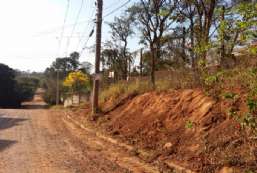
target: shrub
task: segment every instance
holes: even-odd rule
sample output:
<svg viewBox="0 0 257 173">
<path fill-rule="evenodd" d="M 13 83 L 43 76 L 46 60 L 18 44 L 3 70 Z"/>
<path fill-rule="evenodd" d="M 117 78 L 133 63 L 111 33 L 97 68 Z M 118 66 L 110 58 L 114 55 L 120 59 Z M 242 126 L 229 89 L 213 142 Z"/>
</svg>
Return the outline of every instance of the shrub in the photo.
<svg viewBox="0 0 257 173">
<path fill-rule="evenodd" d="M 26 77 L 27 78 L 22 78 L 16 79 L 16 71 L 7 66 L 3 64 L 0 64 L 0 75 L 1 73 L 0 80 L 0 107 L 19 107 L 23 101 L 26 101 L 32 98 L 36 89 L 38 82 L 37 80 Z"/>
</svg>

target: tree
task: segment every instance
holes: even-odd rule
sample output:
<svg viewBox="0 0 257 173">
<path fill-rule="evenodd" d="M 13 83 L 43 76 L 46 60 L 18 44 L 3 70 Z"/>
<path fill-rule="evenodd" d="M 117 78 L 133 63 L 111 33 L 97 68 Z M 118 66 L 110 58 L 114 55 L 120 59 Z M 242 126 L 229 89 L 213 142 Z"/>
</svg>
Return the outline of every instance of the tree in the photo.
<svg viewBox="0 0 257 173">
<path fill-rule="evenodd" d="M 176 0 L 175 1 L 169 0 L 158 0 L 154 1 L 150 0 L 142 0 L 138 3 L 131 7 L 129 10 L 132 16 L 134 16 L 141 32 L 141 38 L 142 36 L 141 42 L 148 45 L 150 49 L 151 53 L 151 82 L 153 89 L 155 86 L 155 81 L 156 59 L 159 59 L 161 54 L 160 55 L 161 43 L 161 38 L 163 37 L 164 33 L 170 29 L 170 27 L 175 20 L 171 16 L 171 15 L 175 10 L 177 2 Z"/>
<path fill-rule="evenodd" d="M 19 91 L 21 94 L 21 99 L 24 101 L 31 100 L 33 97 L 36 90 L 39 86 L 39 81 L 40 83 L 39 79 L 33 77 L 29 77 L 20 76 L 16 77 L 16 79 Z"/>
<path fill-rule="evenodd" d="M 79 70 L 86 74 L 90 74 L 93 66 L 90 62 L 84 61 L 86 62 L 82 62 L 79 67 Z"/>
<path fill-rule="evenodd" d="M 45 78 L 44 83 L 44 87 L 46 91 L 44 95 L 44 99 L 47 103 L 52 104 L 54 104 L 56 101 L 57 83 L 59 83 L 60 95 L 63 95 L 66 91 L 66 89 L 61 85 L 63 80 L 65 79 L 65 78 L 70 72 L 78 70 L 81 66 L 80 62 L 79 61 L 79 53 L 75 52 L 72 52 L 69 57 L 59 58 L 56 59 L 49 68 L 46 69 L 44 73 Z M 59 81 L 61 81 L 62 82 L 57 82 L 57 70 L 59 74 Z"/>
<path fill-rule="evenodd" d="M 17 72 L 6 65 L 2 64 L 0 64 L 0 84 L 1 82 L 0 89 L 0 107 L 5 107 L 3 108 L 10 107 L 20 107 L 22 102 L 26 101 L 31 99 L 34 94 L 35 91 L 38 86 L 38 82 L 33 79 L 27 77 L 26 79 L 24 78 L 19 78 L 17 82 L 16 77 Z"/>
<path fill-rule="evenodd" d="M 196 9 L 196 15 L 197 13 L 195 30 L 197 43 L 195 50 L 200 58 L 206 59 L 208 49 L 210 48 L 210 30 L 213 23 L 213 18 L 215 10 L 217 3 L 218 0 L 210 0 L 206 1 L 202 0 L 193 0 L 193 3 Z"/>
<path fill-rule="evenodd" d="M 106 71 L 113 71 L 115 75 L 114 74 L 115 80 L 117 80 L 126 79 L 127 77 L 128 66 L 128 62 L 127 61 L 131 62 L 132 61 L 132 57 L 130 53 L 128 51 L 126 54 L 126 58 L 124 58 L 123 51 L 123 49 L 114 44 L 110 41 L 106 42 L 103 49 L 101 53 L 101 61 L 103 66 L 103 70 Z"/>
<path fill-rule="evenodd" d="M 47 74 L 49 71 L 50 75 L 49 73 L 50 76 L 55 76 L 57 70 L 58 70 L 60 74 L 60 78 L 63 79 L 67 76 L 69 72 L 74 71 L 78 69 L 80 64 L 79 61 L 79 53 L 75 52 L 72 52 L 69 57 L 59 58 L 56 59 L 52 64 L 50 68 L 47 68 L 45 73 Z"/>
<path fill-rule="evenodd" d="M 80 97 L 82 93 L 85 93 L 89 91 L 90 89 L 90 80 L 88 76 L 82 72 L 81 71 L 77 71 L 75 72 L 71 72 L 66 78 L 63 83 L 63 85 L 69 89 L 72 94 L 77 94 L 79 98 L 79 104 L 80 102 Z"/>
<path fill-rule="evenodd" d="M 240 2 L 232 4 L 230 7 L 225 7 L 225 6 L 221 9 L 220 9 L 218 14 L 221 15 L 221 19 L 219 20 L 218 37 L 218 38 L 220 42 L 222 55 L 221 56 L 221 63 L 222 65 L 226 65 L 225 61 L 227 56 L 231 56 L 234 49 L 236 45 L 242 45 L 246 43 L 250 40 L 257 37 L 256 32 L 257 32 L 255 27 L 257 24 L 256 17 L 257 19 L 257 4 L 255 3 L 249 2 L 243 1 L 245 2 Z"/>
<path fill-rule="evenodd" d="M 111 29 L 111 33 L 113 42 L 122 42 L 122 44 L 117 45 L 118 49 L 119 50 L 121 51 L 119 57 L 123 59 L 124 65 L 122 72 L 123 72 L 123 79 L 126 80 L 128 76 L 128 65 L 131 61 L 130 57 L 133 57 L 131 56 L 130 56 L 127 49 L 128 49 L 128 38 L 133 35 L 132 24 L 134 20 L 134 18 L 133 17 L 128 15 L 129 14 L 124 14 L 123 16 L 114 18 L 114 22 L 110 23 L 109 24 L 109 25 Z"/>
<path fill-rule="evenodd" d="M 178 2 L 178 6 L 176 9 L 178 12 L 178 19 L 177 19 L 179 23 L 184 23 L 185 26 L 187 24 L 184 22 L 188 22 L 189 20 L 190 38 L 190 49 L 191 59 L 192 67 L 195 68 L 195 51 L 194 53 L 195 45 L 195 26 L 196 12 L 196 8 L 194 5 L 192 0 L 182 0 Z"/>
</svg>

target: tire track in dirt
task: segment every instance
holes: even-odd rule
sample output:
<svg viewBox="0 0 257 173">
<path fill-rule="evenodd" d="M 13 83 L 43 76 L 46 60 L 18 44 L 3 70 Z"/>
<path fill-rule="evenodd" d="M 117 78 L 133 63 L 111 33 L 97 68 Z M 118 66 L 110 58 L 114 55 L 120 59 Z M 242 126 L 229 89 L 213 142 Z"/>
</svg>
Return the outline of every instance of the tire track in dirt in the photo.
<svg viewBox="0 0 257 173">
<path fill-rule="evenodd" d="M 10 109 L 8 110 L 0 110 L 0 173 L 48 173 L 104 173 L 108 172 L 112 173 L 125 173 L 129 171 L 120 167 L 116 164 L 102 157 L 100 151 L 90 150 L 90 148 L 81 143 L 80 139 L 76 138 L 67 130 L 62 121 L 53 115 L 50 110 L 38 109 L 20 109 L 18 110 Z"/>
</svg>

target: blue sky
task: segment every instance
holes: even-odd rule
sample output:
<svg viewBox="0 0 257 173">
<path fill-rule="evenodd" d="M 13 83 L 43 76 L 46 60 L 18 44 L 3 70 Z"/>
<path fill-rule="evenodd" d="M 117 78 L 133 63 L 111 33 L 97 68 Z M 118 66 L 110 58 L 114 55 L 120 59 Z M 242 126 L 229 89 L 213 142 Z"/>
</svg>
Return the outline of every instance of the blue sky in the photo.
<svg viewBox="0 0 257 173">
<path fill-rule="evenodd" d="M 1 2 L 0 11 L 0 19 L 1 23 L 0 32 L 0 63 L 4 63 L 15 69 L 35 71 L 42 71 L 52 63 L 56 57 L 62 57 L 74 51 L 78 51 L 80 52 L 86 40 L 88 35 L 92 29 L 93 23 L 88 21 L 93 19 L 95 15 L 94 6 L 94 0 L 84 0 L 77 26 L 74 29 L 74 24 L 78 15 L 82 0 L 70 0 L 70 5 L 65 26 L 63 27 L 65 13 L 68 0 L 9 0 Z M 122 5 L 127 0 L 104 0 L 104 15 L 109 13 L 114 9 Z M 110 37 L 109 29 L 105 22 L 112 21 L 115 16 L 119 16 L 122 11 L 126 9 L 126 6 L 104 19 L 103 30 L 103 42 Z M 88 61 L 94 64 L 94 55 L 87 50 L 81 55 L 81 61 Z M 131 39 L 130 44 L 131 50 L 137 49 L 136 39 Z M 93 45 L 95 40 L 95 34 L 89 40 L 87 46 L 89 47 Z M 63 30 L 63 37 L 60 42 L 61 31 Z M 73 29 L 73 38 L 70 37 Z M 131 1 L 127 6 L 132 5 Z"/>
</svg>

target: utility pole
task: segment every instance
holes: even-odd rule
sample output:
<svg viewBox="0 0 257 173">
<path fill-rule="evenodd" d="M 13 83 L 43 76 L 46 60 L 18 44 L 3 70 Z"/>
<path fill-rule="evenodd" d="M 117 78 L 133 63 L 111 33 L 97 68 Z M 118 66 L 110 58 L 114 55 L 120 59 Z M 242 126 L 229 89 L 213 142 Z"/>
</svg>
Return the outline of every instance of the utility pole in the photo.
<svg viewBox="0 0 257 173">
<path fill-rule="evenodd" d="M 95 62 L 95 73 L 93 89 L 93 93 L 92 108 L 92 112 L 93 116 L 99 112 L 98 97 L 99 97 L 100 73 L 100 64 L 101 48 L 101 44 L 102 26 L 102 16 L 103 4 L 103 0 L 97 0 L 96 4 L 97 8 L 96 21 L 96 45 Z"/>
<path fill-rule="evenodd" d="M 60 93 L 59 84 L 59 71 L 57 68 L 57 72 L 56 85 L 57 85 L 56 88 L 56 105 L 59 105 L 59 99 L 60 101 L 59 95 L 60 97 L 59 91 Z"/>
</svg>

